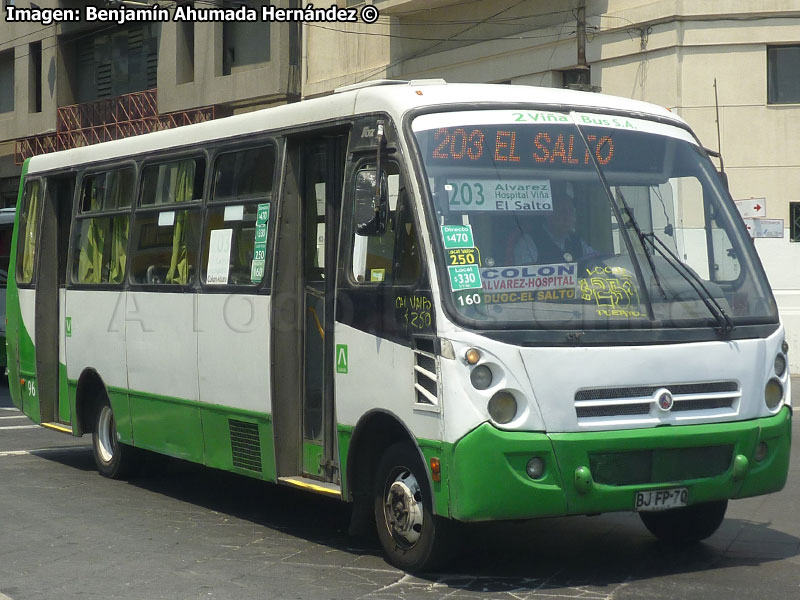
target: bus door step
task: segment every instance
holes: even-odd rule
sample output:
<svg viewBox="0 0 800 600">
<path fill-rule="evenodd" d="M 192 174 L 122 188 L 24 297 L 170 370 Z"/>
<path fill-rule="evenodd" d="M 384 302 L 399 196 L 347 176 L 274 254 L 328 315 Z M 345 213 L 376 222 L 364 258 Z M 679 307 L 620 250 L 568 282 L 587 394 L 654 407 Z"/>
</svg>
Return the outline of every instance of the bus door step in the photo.
<svg viewBox="0 0 800 600">
<path fill-rule="evenodd" d="M 337 484 L 321 481 L 299 476 L 294 476 L 290 477 L 278 477 L 279 482 L 303 489 L 332 496 L 341 497 L 341 487 Z"/>
<path fill-rule="evenodd" d="M 72 435 L 73 431 L 71 426 L 59 423 L 53 422 L 45 422 L 40 425 L 46 428 L 65 433 Z"/>
</svg>

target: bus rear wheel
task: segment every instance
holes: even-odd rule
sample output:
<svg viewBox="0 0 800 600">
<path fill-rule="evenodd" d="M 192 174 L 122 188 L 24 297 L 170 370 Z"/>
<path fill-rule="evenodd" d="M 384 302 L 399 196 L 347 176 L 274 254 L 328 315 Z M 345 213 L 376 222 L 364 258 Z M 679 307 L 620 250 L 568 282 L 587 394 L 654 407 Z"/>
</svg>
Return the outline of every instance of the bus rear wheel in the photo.
<svg viewBox="0 0 800 600">
<path fill-rule="evenodd" d="M 432 496 L 425 468 L 414 446 L 409 442 L 401 442 L 389 447 L 379 463 L 374 484 L 374 513 L 378 536 L 388 562 L 399 568 L 410 571 L 428 571 L 444 565 L 452 554 L 455 523 L 434 515 L 431 504 Z"/>
<path fill-rule="evenodd" d="M 661 512 L 639 512 L 640 517 L 647 529 L 660 540 L 672 544 L 692 544 L 707 538 L 714 534 L 723 522 L 727 507 L 727 500 L 723 500 L 693 505 Z"/>
<path fill-rule="evenodd" d="M 95 463 L 100 474 L 108 478 L 119 479 L 126 477 L 132 473 L 137 463 L 135 454 L 137 449 L 117 441 L 116 423 L 112 409 L 107 399 L 103 397 L 98 404 L 95 414 L 94 425 L 92 436 L 92 444 Z"/>
</svg>

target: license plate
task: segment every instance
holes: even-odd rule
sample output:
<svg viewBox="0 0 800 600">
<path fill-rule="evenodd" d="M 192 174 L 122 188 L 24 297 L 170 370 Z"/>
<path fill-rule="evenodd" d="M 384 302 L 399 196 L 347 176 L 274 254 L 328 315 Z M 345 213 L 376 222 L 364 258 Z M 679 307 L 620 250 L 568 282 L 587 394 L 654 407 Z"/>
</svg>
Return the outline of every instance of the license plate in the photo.
<svg viewBox="0 0 800 600">
<path fill-rule="evenodd" d="M 658 511 L 687 506 L 688 500 L 688 488 L 674 488 L 667 489 L 635 492 L 635 511 Z"/>
</svg>

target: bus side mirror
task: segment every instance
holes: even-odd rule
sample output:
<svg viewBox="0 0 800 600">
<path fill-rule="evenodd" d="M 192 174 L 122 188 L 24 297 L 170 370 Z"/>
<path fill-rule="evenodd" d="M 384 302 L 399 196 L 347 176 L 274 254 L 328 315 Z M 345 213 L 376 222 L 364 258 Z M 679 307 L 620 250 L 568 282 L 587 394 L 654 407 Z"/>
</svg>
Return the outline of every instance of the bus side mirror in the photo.
<svg viewBox="0 0 800 600">
<path fill-rule="evenodd" d="M 386 171 L 380 171 L 380 178 L 376 177 L 376 169 L 364 169 L 357 172 L 355 184 L 354 202 L 356 233 L 361 236 L 381 236 L 386 232 L 388 193 L 388 185 Z"/>
</svg>

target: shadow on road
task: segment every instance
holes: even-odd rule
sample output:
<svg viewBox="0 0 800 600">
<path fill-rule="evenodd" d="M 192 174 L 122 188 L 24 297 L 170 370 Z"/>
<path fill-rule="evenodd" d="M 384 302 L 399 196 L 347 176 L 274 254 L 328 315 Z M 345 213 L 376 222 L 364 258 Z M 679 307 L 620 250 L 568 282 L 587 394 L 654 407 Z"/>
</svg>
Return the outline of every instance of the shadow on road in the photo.
<svg viewBox="0 0 800 600">
<path fill-rule="evenodd" d="M 510 522 L 478 524 L 466 528 L 462 554 L 447 571 L 415 580 L 467 591 L 492 592 L 585 587 L 599 588 L 672 575 L 719 570 L 721 578 L 726 569 L 753 566 L 797 557 L 800 553 L 800 539 L 775 529 L 768 523 L 729 518 L 717 533 L 704 543 L 680 549 L 662 544 L 649 535 L 634 513 L 618 513 L 592 517 L 553 518 L 527 522 Z M 140 475 L 128 482 L 130 486 L 202 507 L 346 553 L 380 555 L 380 549 L 374 540 L 355 539 L 347 535 L 349 520 L 349 505 L 330 499 L 173 459 L 150 454 Z M 94 470 L 91 449 L 41 453 L 40 457 L 80 471 Z"/>
</svg>

